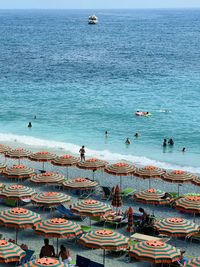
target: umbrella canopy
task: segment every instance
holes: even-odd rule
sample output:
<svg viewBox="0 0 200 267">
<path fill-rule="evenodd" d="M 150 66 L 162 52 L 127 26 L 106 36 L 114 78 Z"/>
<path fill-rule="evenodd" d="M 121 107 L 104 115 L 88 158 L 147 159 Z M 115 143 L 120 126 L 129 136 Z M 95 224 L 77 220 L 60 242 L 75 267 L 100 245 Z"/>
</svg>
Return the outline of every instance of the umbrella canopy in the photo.
<svg viewBox="0 0 200 267">
<path fill-rule="evenodd" d="M 85 178 L 77 177 L 79 178 L 69 179 L 71 180 L 66 180 L 63 184 L 64 188 L 70 190 L 87 190 L 94 189 L 97 185 L 98 187 L 98 183 L 94 181 L 88 180 L 90 179 Z"/>
<path fill-rule="evenodd" d="M 31 177 L 31 176 L 35 174 L 34 170 L 31 168 L 27 167 L 23 165 L 15 165 L 11 167 L 8 167 L 4 170 L 3 175 L 10 179 L 27 179 Z"/>
<path fill-rule="evenodd" d="M 71 155 L 65 155 L 63 156 L 57 157 L 51 161 L 52 164 L 56 166 L 66 167 L 75 166 L 79 161 L 79 159 L 78 158 Z"/>
<path fill-rule="evenodd" d="M 186 172 L 182 170 L 173 170 L 172 172 L 168 172 L 163 175 L 162 178 L 164 180 L 168 182 L 175 183 L 186 183 L 191 181 L 195 179 L 196 177 L 197 176 L 191 173 Z"/>
<path fill-rule="evenodd" d="M 5 154 L 5 157 L 16 159 L 28 158 L 31 154 L 32 152 L 22 148 L 15 148 L 17 149 L 12 149 L 8 150 Z"/>
<path fill-rule="evenodd" d="M 4 163 L 0 163 L 0 173 L 1 173 L 6 169 L 6 165 Z"/>
<path fill-rule="evenodd" d="M 0 198 L 6 198 L 16 200 L 26 199 L 32 197 L 32 196 L 37 193 L 31 188 L 21 185 L 9 185 L 11 186 L 6 186 L 0 193 Z"/>
<path fill-rule="evenodd" d="M 196 213 L 196 214 L 200 213 L 200 196 L 185 196 L 185 197 L 177 199 L 175 202 L 175 205 L 176 209 L 182 211 L 190 213 Z"/>
<path fill-rule="evenodd" d="M 114 193 L 112 201 L 112 206 L 118 208 L 122 206 L 122 198 L 120 189 L 118 185 L 117 185 L 114 191 Z"/>
<path fill-rule="evenodd" d="M 198 176 L 195 178 L 194 179 L 192 182 L 194 184 L 198 186 L 200 186 L 200 177 Z"/>
<path fill-rule="evenodd" d="M 65 194 L 57 192 L 46 192 L 44 193 L 40 193 L 35 195 L 31 198 L 32 202 L 38 205 L 52 206 L 56 206 L 62 204 L 60 203 L 65 203 L 70 201 L 71 197 Z"/>
<path fill-rule="evenodd" d="M 178 237 L 184 237 L 188 235 L 192 235 L 198 233 L 199 231 L 199 225 L 196 224 L 188 220 L 181 218 L 167 218 L 156 222 L 155 223 L 154 225 L 159 232 L 161 234 Z"/>
<path fill-rule="evenodd" d="M 1 144 L 0 145 L 0 154 L 3 153 L 3 154 L 10 150 L 11 148 L 8 146 Z"/>
<path fill-rule="evenodd" d="M 0 240 L 0 262 L 2 263 L 17 262 L 22 260 L 22 258 L 24 258 L 26 254 L 24 250 L 23 250 L 18 246 L 10 242 L 8 242 L 5 240 Z"/>
<path fill-rule="evenodd" d="M 43 266 L 47 267 L 49 266 L 50 267 L 66 267 L 69 265 L 67 264 L 66 264 L 54 258 L 44 257 L 46 258 L 42 258 L 31 261 L 25 264 L 23 264 L 23 267 L 45 267 Z"/>
<path fill-rule="evenodd" d="M 134 228 L 133 230 L 134 226 L 133 215 L 134 214 L 133 211 L 132 207 L 129 207 L 128 212 L 128 223 L 127 232 L 131 233 L 132 231 L 133 233 Z"/>
<path fill-rule="evenodd" d="M 86 199 L 87 200 L 83 200 L 71 206 L 73 207 L 71 208 L 72 212 L 74 212 L 84 216 L 95 217 L 100 216 L 112 210 L 109 206 L 103 203 L 96 200 Z"/>
<path fill-rule="evenodd" d="M 188 260 L 186 263 L 185 261 L 184 267 L 200 267 L 200 257 L 196 258 L 195 258 Z"/>
<path fill-rule="evenodd" d="M 33 161 L 44 162 L 48 162 L 54 160 L 56 157 L 56 155 L 51 153 L 47 151 L 41 151 L 30 155 L 29 158 L 29 159 Z"/>
<path fill-rule="evenodd" d="M 146 190 L 134 194 L 134 199 L 138 202 L 140 202 L 146 204 L 164 205 L 165 205 L 170 202 L 169 201 L 160 197 L 162 197 L 166 194 L 165 193 L 159 190 L 153 188 Z"/>
<path fill-rule="evenodd" d="M 65 176 L 64 175 L 52 172 L 46 172 L 44 173 L 38 174 L 31 177 L 30 181 L 34 183 L 39 185 L 44 184 L 60 184 L 65 180 Z"/>
<path fill-rule="evenodd" d="M 161 176 L 166 172 L 162 169 L 154 166 L 144 166 L 146 167 L 138 168 L 137 168 L 134 174 L 135 175 L 145 179 L 145 178 L 149 179 L 147 178 L 161 178 Z"/>
<path fill-rule="evenodd" d="M 181 256 L 180 252 L 177 248 L 163 242 L 159 241 L 144 241 L 136 244 L 131 247 L 129 254 L 129 256 L 138 259 L 136 260 L 146 261 L 154 263 L 166 263 L 170 264 L 171 263 L 179 260 Z"/>
</svg>

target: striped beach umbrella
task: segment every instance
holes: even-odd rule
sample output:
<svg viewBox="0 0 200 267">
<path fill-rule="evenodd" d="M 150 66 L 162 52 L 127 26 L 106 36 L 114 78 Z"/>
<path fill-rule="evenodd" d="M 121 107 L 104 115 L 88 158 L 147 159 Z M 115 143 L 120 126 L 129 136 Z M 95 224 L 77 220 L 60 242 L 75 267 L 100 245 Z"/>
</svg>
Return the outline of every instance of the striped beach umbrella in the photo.
<svg viewBox="0 0 200 267">
<path fill-rule="evenodd" d="M 18 262 L 22 260 L 22 258 L 24 258 L 26 254 L 24 250 L 23 250 L 18 246 L 17 245 L 10 242 L 8 242 L 5 240 L 0 240 L 0 262 L 3 263 Z"/>
<path fill-rule="evenodd" d="M 4 171 L 3 174 L 6 178 L 13 179 L 21 180 L 28 179 L 33 175 L 35 174 L 34 170 L 31 168 L 27 167 L 23 165 L 15 165 L 11 167 L 7 167 Z"/>
<path fill-rule="evenodd" d="M 154 225 L 161 235 L 162 234 L 177 237 L 184 237 L 188 235 L 192 235 L 198 233 L 200 228 L 198 227 L 200 226 L 188 220 L 181 218 L 167 218 L 159 221 L 156 221 Z"/>
<path fill-rule="evenodd" d="M 197 176 L 191 173 L 186 172 L 182 170 L 174 170 L 170 172 L 168 172 L 162 175 L 162 179 L 168 182 L 175 183 L 186 183 L 191 181 L 195 179 L 196 177 Z"/>
<path fill-rule="evenodd" d="M 160 263 L 165 263 L 169 264 L 179 260 L 181 256 L 180 250 L 177 249 L 177 248 L 163 242 L 159 241 L 153 241 L 149 240 L 151 241 L 145 241 L 139 242 L 132 246 L 129 253 L 129 256 L 137 259 L 138 260 L 150 262 L 155 264 Z"/>
<path fill-rule="evenodd" d="M 98 187 L 98 183 L 94 181 L 88 180 L 90 179 L 84 178 L 79 177 L 77 178 L 73 178 L 75 179 L 65 180 L 67 181 L 63 182 L 63 186 L 65 189 L 72 190 L 89 190 L 94 189 L 97 185 Z"/>
<path fill-rule="evenodd" d="M 36 213 L 26 209 L 17 207 L 15 208 L 14 208 L 0 212 L 0 225 L 11 228 L 15 228 L 16 230 L 16 244 L 17 242 L 18 234 L 18 230 L 20 229 L 24 229 L 31 228 L 37 223 L 41 221 L 40 215 Z"/>
<path fill-rule="evenodd" d="M 20 159 L 27 158 L 31 155 L 32 152 L 22 148 L 15 148 L 17 149 L 12 149 L 8 150 L 5 154 L 5 158 L 6 157 L 14 159 L 18 159 L 19 161 L 19 165 L 20 163 Z"/>
<path fill-rule="evenodd" d="M 30 198 L 36 193 L 33 189 L 22 185 L 11 185 L 4 187 L 4 188 L 0 193 L 0 198 L 5 198 L 15 200 L 20 200 Z"/>
<path fill-rule="evenodd" d="M 134 199 L 138 202 L 140 202 L 146 204 L 161 205 L 165 205 L 169 203 L 169 201 L 165 199 L 162 199 L 162 198 L 165 194 L 165 193 L 159 190 L 152 188 L 150 188 L 150 189 L 139 192 L 134 194 Z"/>
<path fill-rule="evenodd" d="M 40 206 L 46 206 L 51 207 L 60 205 L 62 203 L 66 203 L 70 201 L 71 197 L 65 194 L 57 192 L 44 192 L 46 193 L 41 193 L 34 195 L 31 199 L 31 201 L 35 204 L 39 205 Z"/>
<path fill-rule="evenodd" d="M 112 201 L 112 206 L 118 208 L 122 206 L 122 198 L 120 189 L 118 185 L 115 187 L 113 198 Z"/>
<path fill-rule="evenodd" d="M 39 185 L 46 184 L 60 184 L 65 180 L 65 176 L 64 175 L 52 172 L 47 172 L 39 174 L 38 174 L 31 177 L 30 181 L 34 183 Z"/>
<path fill-rule="evenodd" d="M 82 235 L 79 241 L 83 246 L 94 249 L 102 249 L 104 252 L 103 261 L 104 267 L 105 265 L 105 250 L 120 251 L 118 250 L 127 249 L 128 247 L 128 238 L 127 238 L 123 235 L 119 233 L 115 232 L 111 230 L 101 229 L 98 230 L 90 232 Z"/>
<path fill-rule="evenodd" d="M 45 258 L 35 259 L 37 260 L 29 261 L 29 262 L 24 264 L 21 266 L 19 267 L 45 267 L 43 266 L 48 267 L 68 267 L 68 264 L 65 264 L 65 263 L 58 260 L 54 258 L 46 257 Z"/>
<path fill-rule="evenodd" d="M 45 162 L 49 162 L 55 159 L 56 157 L 56 155 L 51 153 L 47 151 L 41 151 L 30 155 L 29 158 L 31 161 L 42 162 L 43 164 L 43 172 L 44 170 L 44 164 Z"/>
<path fill-rule="evenodd" d="M 200 257 L 196 258 L 191 259 L 184 263 L 183 267 L 200 267 Z"/>
<path fill-rule="evenodd" d="M 100 169 L 104 169 L 105 167 L 108 163 L 106 161 L 100 160 L 96 158 L 92 158 L 90 159 L 89 159 L 83 162 L 79 162 L 77 165 L 77 167 L 83 169 L 88 170 L 92 170 L 93 172 L 93 181 L 94 179 L 94 175 L 95 171 Z"/>
<path fill-rule="evenodd" d="M 109 165 L 107 165 L 104 170 L 105 170 L 105 172 L 116 176 L 120 176 L 120 187 L 122 190 L 122 176 L 127 176 L 131 175 L 135 172 L 136 168 L 133 166 L 126 163 L 120 162 L 115 164 Z"/>
<path fill-rule="evenodd" d="M 200 212 L 200 196 L 185 196 L 185 197 L 177 199 L 175 202 L 175 208 L 178 210 L 186 212 L 195 214 L 199 214 Z"/>
<path fill-rule="evenodd" d="M 62 155 L 64 156 L 57 157 L 51 161 L 52 164 L 56 166 L 66 167 L 67 169 L 67 179 L 68 177 L 68 168 L 71 167 L 76 166 L 76 165 L 79 161 L 79 159 L 78 158 L 71 155 Z"/>
<path fill-rule="evenodd" d="M 193 179 L 192 183 L 198 186 L 200 186 L 200 177 L 198 176 L 197 176 Z"/>
<path fill-rule="evenodd" d="M 11 149 L 10 147 L 2 144 L 0 144 L 0 154 L 4 154 L 5 153 Z"/>
<path fill-rule="evenodd" d="M 126 230 L 130 233 L 134 231 L 134 227 L 133 214 L 134 214 L 133 211 L 132 207 L 129 207 L 128 212 L 128 225 Z"/>
<path fill-rule="evenodd" d="M 54 218 L 52 219 L 46 220 L 41 222 L 37 224 L 35 228 L 35 232 L 36 234 L 41 235 L 47 238 L 57 238 L 57 255 L 58 253 L 58 239 L 61 238 L 71 238 L 78 237 L 82 232 L 80 225 L 77 224 L 77 223 L 61 218 Z"/>
<path fill-rule="evenodd" d="M 6 164 L 2 163 L 0 163 L 0 173 L 2 173 L 6 168 Z"/>
</svg>

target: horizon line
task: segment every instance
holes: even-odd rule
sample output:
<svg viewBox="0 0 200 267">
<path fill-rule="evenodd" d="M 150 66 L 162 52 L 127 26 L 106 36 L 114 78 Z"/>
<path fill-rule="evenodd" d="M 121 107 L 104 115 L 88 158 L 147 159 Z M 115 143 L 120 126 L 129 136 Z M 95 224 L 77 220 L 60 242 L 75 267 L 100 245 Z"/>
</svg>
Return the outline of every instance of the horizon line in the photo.
<svg viewBox="0 0 200 267">
<path fill-rule="evenodd" d="M 0 10 L 57 10 L 61 11 L 70 10 L 105 10 L 153 10 L 151 9 L 164 10 L 162 9 L 167 10 L 165 9 L 171 10 L 194 9 L 200 10 L 200 7 L 145 7 L 138 7 L 130 8 L 126 7 L 108 8 L 73 8 L 42 8 L 36 7 L 34 8 L 0 8 Z"/>
</svg>

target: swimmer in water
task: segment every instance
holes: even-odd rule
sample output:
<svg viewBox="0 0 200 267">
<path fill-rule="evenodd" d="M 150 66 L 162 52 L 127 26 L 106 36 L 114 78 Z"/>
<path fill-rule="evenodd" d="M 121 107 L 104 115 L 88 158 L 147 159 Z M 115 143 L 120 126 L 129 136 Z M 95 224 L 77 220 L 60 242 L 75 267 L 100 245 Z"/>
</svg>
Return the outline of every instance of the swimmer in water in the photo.
<svg viewBox="0 0 200 267">
<path fill-rule="evenodd" d="M 36 119 L 36 115 L 35 114 L 34 119 Z"/>
<path fill-rule="evenodd" d="M 182 152 L 184 153 L 186 150 L 185 146 L 184 148 L 183 146 Z"/>
<path fill-rule="evenodd" d="M 167 139 L 164 139 L 163 142 L 163 147 L 166 147 L 167 145 Z"/>
<path fill-rule="evenodd" d="M 139 137 L 139 134 L 137 133 L 136 132 L 134 136 L 137 138 Z"/>
<path fill-rule="evenodd" d="M 106 129 L 105 133 L 105 137 L 108 137 L 108 131 Z"/>
<path fill-rule="evenodd" d="M 32 127 L 32 123 L 30 122 L 29 121 L 28 128 L 31 128 Z"/>
<path fill-rule="evenodd" d="M 130 145 L 130 143 L 131 143 L 129 138 L 127 138 L 125 142 L 126 145 Z"/>
</svg>

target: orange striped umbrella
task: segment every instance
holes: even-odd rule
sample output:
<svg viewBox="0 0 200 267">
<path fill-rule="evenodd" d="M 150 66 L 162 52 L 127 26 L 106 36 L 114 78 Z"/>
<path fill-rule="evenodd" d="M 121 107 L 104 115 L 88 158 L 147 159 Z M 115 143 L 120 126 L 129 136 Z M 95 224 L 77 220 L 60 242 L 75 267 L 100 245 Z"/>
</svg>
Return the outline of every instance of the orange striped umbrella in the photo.
<svg viewBox="0 0 200 267">
<path fill-rule="evenodd" d="M 142 241 L 144 242 L 139 242 L 131 247 L 129 254 L 129 256 L 141 261 L 147 261 L 155 264 L 160 263 L 166 263 L 170 264 L 174 262 L 179 260 L 181 257 L 180 250 L 177 249 L 177 248 L 163 242 L 159 241 Z"/>
<path fill-rule="evenodd" d="M 41 151 L 30 155 L 29 158 L 29 159 L 33 161 L 42 162 L 43 164 L 43 171 L 44 169 L 44 164 L 45 162 L 49 162 L 55 159 L 56 157 L 56 155 L 51 153 L 47 151 Z"/>
<path fill-rule="evenodd" d="M 6 169 L 6 165 L 4 163 L 0 163 L 0 173 L 1 173 Z"/>
<path fill-rule="evenodd" d="M 78 158 L 71 155 L 63 155 L 65 156 L 57 157 L 51 161 L 52 164 L 56 166 L 67 167 L 67 179 L 68 177 L 68 167 L 76 166 L 76 165 L 79 161 L 79 159 Z"/>
<path fill-rule="evenodd" d="M 200 267 L 200 257 L 196 258 L 194 258 L 189 260 L 186 262 L 185 262 L 183 267 Z"/>
<path fill-rule="evenodd" d="M 36 213 L 26 209 L 17 207 L 15 208 L 14 208 L 0 212 L 0 225 L 7 227 L 15 228 L 16 230 L 16 242 L 17 244 L 18 230 L 21 229 L 32 228 L 35 224 L 41 221 L 40 215 Z"/>
<path fill-rule="evenodd" d="M 196 224 L 188 220 L 181 218 L 168 218 L 157 221 L 156 221 L 154 225 L 159 232 L 161 234 L 178 237 L 184 237 L 188 235 L 193 235 L 199 232 L 199 225 Z"/>
<path fill-rule="evenodd" d="M 192 182 L 194 184 L 198 186 L 200 186 L 200 177 L 198 176 L 195 178 L 194 179 Z"/>
<path fill-rule="evenodd" d="M 115 187 L 113 198 L 112 201 L 112 206 L 118 208 L 122 206 L 122 200 L 121 191 L 118 185 Z"/>
<path fill-rule="evenodd" d="M 120 188 L 122 188 L 122 176 L 126 176 L 131 175 L 135 172 L 136 168 L 133 166 L 126 163 L 120 162 L 118 163 L 106 166 L 104 170 L 105 170 L 105 172 L 113 175 L 120 176 Z"/>
<path fill-rule="evenodd" d="M 22 258 L 24 258 L 26 254 L 24 250 L 23 250 L 18 246 L 12 243 L 2 239 L 1 241 L 0 239 L 0 262 L 3 263 L 18 262 L 22 260 Z"/>
<path fill-rule="evenodd" d="M 132 207 L 129 207 L 128 212 L 128 226 L 126 230 L 130 233 L 134 231 L 134 224 L 133 217 L 134 213 Z"/>
<path fill-rule="evenodd" d="M 5 153 L 11 149 L 10 147 L 2 144 L 0 144 L 0 154 L 4 154 Z"/>
<path fill-rule="evenodd" d="M 26 150 L 22 148 L 15 148 L 17 149 L 12 149 L 8 150 L 5 154 L 5 157 L 16 159 L 18 159 L 19 160 L 19 164 L 20 164 L 20 159 L 27 158 L 31 155 L 31 151 Z"/>
<path fill-rule="evenodd" d="M 97 185 L 98 187 L 98 183 L 94 181 L 88 180 L 90 179 L 84 178 L 79 177 L 77 178 L 71 179 L 64 182 L 63 185 L 65 189 L 72 190 L 87 190 L 94 189 Z"/>
<path fill-rule="evenodd" d="M 42 258 L 31 261 L 25 264 L 22 264 L 24 265 L 19 267 L 45 267 L 43 266 L 48 267 L 68 267 L 68 264 L 65 264 L 65 263 L 58 260 L 54 258 L 47 257 L 43 258 Z"/>
<path fill-rule="evenodd" d="M 21 185 L 11 185 L 4 187 L 4 188 L 0 193 L 0 198 L 4 198 L 16 200 L 20 200 L 29 198 L 33 196 L 33 195 L 37 193 L 31 188 Z"/>
<path fill-rule="evenodd" d="M 17 180 L 21 179 L 22 180 L 30 178 L 31 176 L 35 174 L 33 169 L 25 166 L 23 165 L 15 165 L 11 167 L 8 167 L 4 170 L 3 175 L 10 179 L 19 179 Z"/>
<path fill-rule="evenodd" d="M 197 177 L 194 174 L 186 172 L 182 170 L 173 170 L 172 172 L 168 172 L 163 175 L 162 178 L 163 180 L 173 183 L 186 183 L 191 181 L 195 179 Z"/>
<path fill-rule="evenodd" d="M 175 202 L 175 205 L 176 209 L 182 211 L 190 213 L 196 214 L 200 213 L 200 196 L 185 196 L 185 197 L 177 199 Z"/>
<path fill-rule="evenodd" d="M 71 197 L 65 194 L 57 192 L 44 192 L 46 193 L 41 193 L 34 195 L 31 199 L 33 203 L 42 206 L 49 206 L 47 207 L 57 206 L 61 204 L 62 203 L 66 203 L 70 201 Z"/>
<path fill-rule="evenodd" d="M 165 205 L 169 203 L 169 201 L 165 199 L 162 199 L 162 198 L 165 194 L 165 193 L 159 190 L 152 188 L 151 189 L 145 190 L 134 194 L 134 199 L 138 202 L 140 202 L 146 204 L 161 205 Z"/>
<path fill-rule="evenodd" d="M 60 184 L 65 180 L 65 176 L 57 173 L 51 172 L 46 172 L 44 173 L 38 174 L 31 177 L 30 181 L 34 183 L 39 185 L 46 184 Z"/>
</svg>

